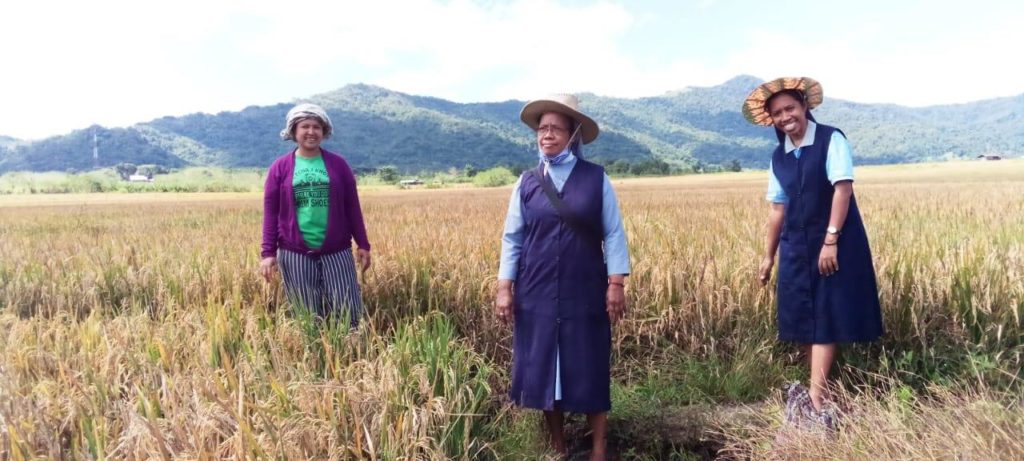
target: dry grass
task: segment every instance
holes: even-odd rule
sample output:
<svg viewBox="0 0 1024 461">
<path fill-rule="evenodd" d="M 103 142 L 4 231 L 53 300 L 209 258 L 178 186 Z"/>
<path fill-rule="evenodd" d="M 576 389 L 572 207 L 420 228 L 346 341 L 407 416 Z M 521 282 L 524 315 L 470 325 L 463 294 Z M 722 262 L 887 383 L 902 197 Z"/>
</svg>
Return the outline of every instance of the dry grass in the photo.
<svg viewBox="0 0 1024 461">
<path fill-rule="evenodd" d="M 350 336 L 343 328 L 314 333 L 300 320 L 256 314 L 243 317 L 218 305 L 154 320 L 142 313 L 106 319 L 94 314 L 79 320 L 59 318 L 18 321 L 3 317 L 11 347 L 4 351 L 5 372 L 0 395 L 0 414 L 8 415 L 0 458 L 29 459 L 36 456 L 86 458 L 137 459 L 165 458 L 204 459 L 267 457 L 291 459 L 439 459 L 479 456 L 487 447 L 475 437 L 489 394 L 489 365 L 454 339 L 454 331 L 443 319 L 423 318 L 408 327 L 423 329 L 423 338 L 400 332 L 386 344 L 371 328 Z"/>
<path fill-rule="evenodd" d="M 436 459 L 489 457 L 496 444 L 483 425 L 505 417 L 495 396 L 504 391 L 510 332 L 493 321 L 489 312 L 508 188 L 365 192 L 364 204 L 376 265 L 363 281 L 371 322 L 355 337 L 283 313 L 279 284 L 267 286 L 257 277 L 260 201 L 258 194 L 192 195 L 7 196 L 0 203 L 0 458 L 181 458 L 266 457 L 358 459 Z M 848 360 L 920 384 L 945 380 L 1018 390 L 1024 339 L 1024 161 L 858 169 L 857 193 L 872 243 L 888 334 L 879 347 L 851 350 Z M 728 175 L 616 181 L 631 244 L 634 272 L 629 281 L 630 317 L 616 330 L 616 362 L 654 367 L 651 350 L 665 348 L 695 357 L 742 357 L 740 368 L 776 360 L 788 350 L 774 343 L 773 293 L 753 283 L 765 216 L 763 172 Z M 1020 407 L 1007 408 L 1005 399 L 961 393 L 912 407 L 911 414 L 928 416 L 961 402 L 1003 405 L 1002 416 L 1019 422 Z M 912 440 L 897 430 L 884 442 L 899 445 Z M 892 416 L 893 409 L 879 406 L 879 417 Z"/>
<path fill-rule="evenodd" d="M 837 392 L 843 408 L 840 432 L 830 436 L 781 430 L 781 396 L 775 396 L 756 421 L 744 420 L 742 425 L 723 426 L 720 433 L 729 441 L 719 455 L 731 458 L 767 460 L 1008 460 L 1024 458 L 1024 403 L 1019 396 L 992 391 L 982 387 L 931 387 L 924 396 L 890 381 L 890 385 L 877 388 Z"/>
</svg>

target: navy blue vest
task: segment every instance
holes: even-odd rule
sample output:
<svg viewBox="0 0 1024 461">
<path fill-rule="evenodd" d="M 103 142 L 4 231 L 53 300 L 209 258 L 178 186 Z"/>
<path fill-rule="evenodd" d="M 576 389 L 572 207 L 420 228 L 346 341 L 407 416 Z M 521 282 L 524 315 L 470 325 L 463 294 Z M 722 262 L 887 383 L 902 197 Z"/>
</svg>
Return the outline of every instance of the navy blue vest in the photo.
<svg viewBox="0 0 1024 461">
<path fill-rule="evenodd" d="M 594 314 L 585 310 L 585 305 L 596 309 L 599 303 L 603 314 L 607 275 L 601 243 L 578 234 L 563 221 L 551 204 L 534 175 L 525 174 L 520 185 L 520 191 L 526 225 L 526 233 L 519 262 L 516 283 L 517 298 L 522 308 L 544 316 L 565 317 Z M 599 166 L 578 158 L 559 196 L 569 210 L 596 235 L 602 235 L 602 206 L 604 170 Z"/>
</svg>

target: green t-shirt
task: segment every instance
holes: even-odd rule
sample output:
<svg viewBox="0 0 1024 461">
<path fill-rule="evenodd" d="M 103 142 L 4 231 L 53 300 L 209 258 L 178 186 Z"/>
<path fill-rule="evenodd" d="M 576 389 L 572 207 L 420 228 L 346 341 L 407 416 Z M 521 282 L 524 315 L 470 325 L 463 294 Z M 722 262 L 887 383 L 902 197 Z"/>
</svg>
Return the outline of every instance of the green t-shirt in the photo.
<svg viewBox="0 0 1024 461">
<path fill-rule="evenodd" d="M 325 236 L 328 216 L 329 196 L 329 179 L 322 156 L 307 159 L 295 153 L 295 167 L 293 179 L 294 196 L 297 220 L 305 242 L 312 249 L 316 249 L 322 246 Z"/>
</svg>

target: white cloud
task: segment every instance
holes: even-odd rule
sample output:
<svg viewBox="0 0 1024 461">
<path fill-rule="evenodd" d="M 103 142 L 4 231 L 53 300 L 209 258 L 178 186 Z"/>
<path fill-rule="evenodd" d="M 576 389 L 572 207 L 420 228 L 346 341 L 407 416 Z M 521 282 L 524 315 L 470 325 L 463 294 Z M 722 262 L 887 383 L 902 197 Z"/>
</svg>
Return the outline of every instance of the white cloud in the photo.
<svg viewBox="0 0 1024 461">
<path fill-rule="evenodd" d="M 199 86 L 193 69 L 179 67 L 168 57 L 199 42 L 205 33 L 216 26 L 217 15 L 194 15 L 200 1 L 187 1 L 176 7 L 151 5 L 146 2 L 115 1 L 97 5 L 87 2 L 57 3 L 51 2 L 12 2 L 5 5 L 0 17 L 0 40 L 4 45 L 5 72 L 0 73 L 0 133 L 32 138 L 56 134 L 96 122 L 108 125 L 124 125 L 165 114 L 190 110 L 189 100 Z"/>
<path fill-rule="evenodd" d="M 726 68 L 730 74 L 753 73 L 764 78 L 797 75 L 811 76 L 822 82 L 826 96 L 865 103 L 892 103 L 910 106 L 921 106 L 957 103 L 1018 94 L 1022 91 L 1019 66 L 1009 55 L 1016 44 L 1024 43 L 1024 30 L 1010 24 L 988 24 L 983 32 L 960 32 L 961 36 L 930 39 L 912 43 L 888 38 L 888 32 L 866 26 L 812 41 L 803 40 L 791 34 L 762 30 L 750 32 L 749 48 L 733 55 Z M 863 46 L 862 42 L 869 37 L 881 43 L 881 48 Z"/>
<path fill-rule="evenodd" d="M 548 85 L 585 87 L 579 80 L 583 70 L 594 68 L 602 60 L 619 60 L 616 41 L 631 27 L 631 16 L 623 7 L 605 3 L 582 7 L 566 7 L 551 1 L 526 0 L 505 4 L 483 4 L 467 1 L 455 1 L 444 4 L 427 1 L 361 4 L 357 7 L 325 5 L 314 7 L 334 25 L 330 29 L 315 32 L 309 42 L 330 43 L 321 56 L 310 54 L 314 48 L 296 50 L 288 38 L 296 33 L 287 23 L 277 23 L 259 40 L 249 45 L 246 50 L 256 55 L 270 50 L 279 69 L 296 68 L 296 58 L 310 65 L 296 72 L 315 72 L 329 67 L 331 62 L 349 62 L 375 70 L 379 76 L 373 83 L 398 90 L 463 100 L 523 97 L 503 90 L 507 81 L 525 77 L 528 81 L 515 85 L 516 90 Z M 466 87 L 482 80 L 495 84 L 493 89 L 467 94 Z"/>
<path fill-rule="evenodd" d="M 904 43 L 869 24 L 854 24 L 823 37 L 804 38 L 786 29 L 749 31 L 748 45 L 732 50 L 711 38 L 705 43 L 647 43 L 643 58 L 624 48 L 635 32 L 652 26 L 652 12 L 640 13 L 628 3 L 597 2 L 585 4 L 555 0 L 472 1 L 468 0 L 346 1 L 312 0 L 295 4 L 268 0 L 183 0 L 166 4 L 121 0 L 96 0 L 89 2 L 7 2 L 0 9 L 0 39 L 4 69 L 0 74 L 0 134 L 32 138 L 62 133 L 94 123 L 118 127 L 162 116 L 201 111 L 237 110 L 248 104 L 269 104 L 332 90 L 354 81 L 376 84 L 400 91 L 466 101 L 525 99 L 557 90 L 629 97 L 656 95 L 688 86 L 717 84 L 740 73 L 768 77 L 796 74 L 812 75 L 824 83 L 827 95 L 862 102 L 892 102 L 910 105 L 961 102 L 1022 91 L 1012 47 L 1024 41 L 1024 29 L 1018 30 L 1011 17 L 979 26 L 949 28 L 945 35 Z M 705 0 L 695 7 L 714 15 L 719 2 Z M 714 63 L 698 56 L 711 54 L 720 57 Z M 722 34 L 738 34 L 723 23 Z"/>
</svg>

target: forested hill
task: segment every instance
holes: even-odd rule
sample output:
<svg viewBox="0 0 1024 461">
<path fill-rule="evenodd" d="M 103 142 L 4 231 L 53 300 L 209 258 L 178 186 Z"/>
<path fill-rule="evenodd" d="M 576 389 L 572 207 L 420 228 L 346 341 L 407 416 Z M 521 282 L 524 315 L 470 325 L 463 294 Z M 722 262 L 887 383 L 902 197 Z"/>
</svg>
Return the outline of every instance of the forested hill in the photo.
<svg viewBox="0 0 1024 461">
<path fill-rule="evenodd" d="M 410 95 L 364 84 L 352 84 L 332 92 L 312 96 L 306 100 L 325 106 L 336 126 L 336 134 L 324 147 L 342 153 L 356 169 L 365 170 L 391 164 L 406 172 L 501 165 L 528 165 L 534 163 L 533 135 L 517 119 L 524 101 L 462 104 L 436 98 Z M 587 150 L 589 157 L 607 164 L 616 161 L 634 164 L 657 161 L 684 168 L 737 162 L 744 167 L 765 167 L 774 142 L 773 130 L 749 125 L 738 112 L 743 98 L 760 80 L 742 75 L 717 86 L 692 88 L 655 97 L 626 99 L 580 94 L 582 108 L 601 124 L 602 134 Z M 291 146 L 277 137 L 291 102 L 268 106 L 251 106 L 241 111 L 166 117 L 128 127 L 109 129 L 97 126 L 29 143 L 0 136 L 0 172 L 16 170 L 84 170 L 93 168 L 93 132 L 99 137 L 100 167 L 124 162 L 169 166 L 204 165 L 234 167 L 264 167 Z M 1014 156 L 1024 155 L 1024 95 L 955 105 L 914 108 L 881 104 L 860 104 L 829 98 L 826 85 L 826 101 L 814 114 L 819 121 L 840 126 L 852 140 L 859 164 L 909 162 L 994 154 Z"/>
</svg>

